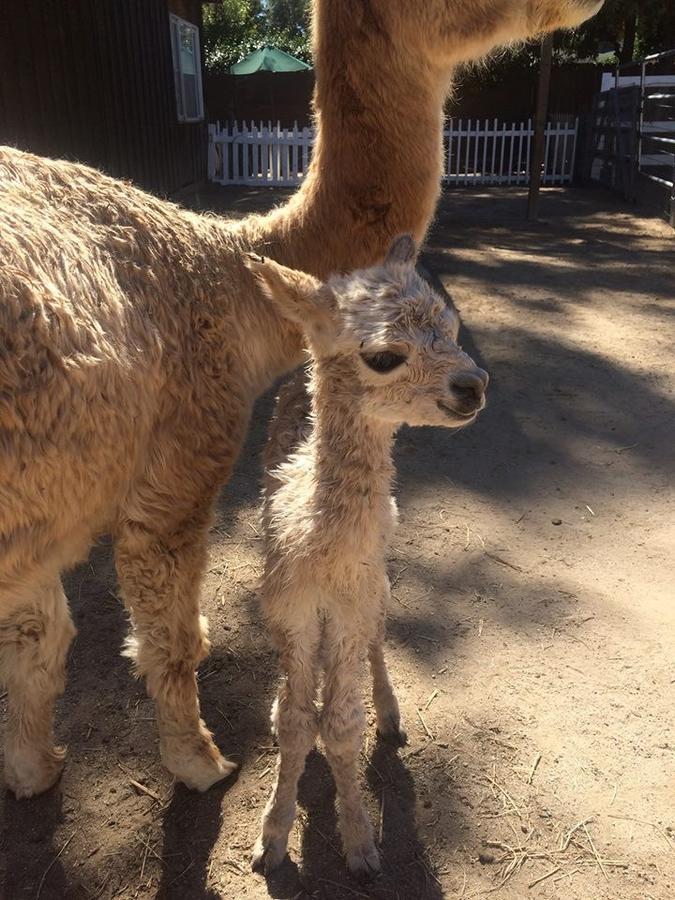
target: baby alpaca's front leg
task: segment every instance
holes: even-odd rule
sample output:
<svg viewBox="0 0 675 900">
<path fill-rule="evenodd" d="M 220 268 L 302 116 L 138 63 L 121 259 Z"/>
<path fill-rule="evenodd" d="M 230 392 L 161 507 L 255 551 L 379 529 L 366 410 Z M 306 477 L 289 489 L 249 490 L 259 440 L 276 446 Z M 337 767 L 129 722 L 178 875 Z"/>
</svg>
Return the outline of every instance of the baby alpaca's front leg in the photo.
<svg viewBox="0 0 675 900">
<path fill-rule="evenodd" d="M 399 705 L 392 684 L 385 661 L 382 640 L 376 640 L 369 646 L 369 658 L 373 684 L 372 693 L 376 714 L 378 734 L 383 738 L 399 746 L 404 746 L 407 742 L 407 735 L 405 730 L 401 727 Z"/>
<path fill-rule="evenodd" d="M 359 782 L 359 758 L 365 722 L 365 714 L 360 688 L 361 653 L 360 638 L 356 637 L 331 644 L 329 652 L 324 691 L 324 702 L 319 728 L 325 745 L 325 751 L 335 779 L 338 801 L 340 830 L 348 867 L 352 873 L 361 876 L 371 877 L 380 873 L 380 858 L 374 842 L 372 826 L 363 803 Z"/>
<path fill-rule="evenodd" d="M 295 818 L 298 781 L 304 769 L 306 757 L 314 745 L 318 729 L 316 708 L 318 627 L 314 626 L 299 638 L 275 635 L 277 646 L 281 646 L 281 664 L 284 680 L 279 689 L 273 710 L 274 726 L 279 748 L 276 781 L 262 818 L 262 831 L 256 843 L 252 858 L 252 869 L 268 874 L 282 862 L 287 852 L 288 837 Z"/>
<path fill-rule="evenodd" d="M 372 680 L 372 695 L 376 713 L 378 734 L 383 738 L 401 746 L 407 744 L 407 736 L 405 731 L 401 726 L 399 705 L 388 671 L 384 655 L 385 623 L 386 608 L 389 595 L 389 580 L 385 578 L 382 603 L 376 636 L 369 646 L 369 658 Z"/>
</svg>

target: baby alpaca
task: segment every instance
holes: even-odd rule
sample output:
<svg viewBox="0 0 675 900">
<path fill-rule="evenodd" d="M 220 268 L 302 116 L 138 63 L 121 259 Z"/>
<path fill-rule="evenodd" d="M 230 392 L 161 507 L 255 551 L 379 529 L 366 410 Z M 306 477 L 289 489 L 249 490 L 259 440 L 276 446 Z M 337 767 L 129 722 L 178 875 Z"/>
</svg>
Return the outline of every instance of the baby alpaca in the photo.
<svg viewBox="0 0 675 900">
<path fill-rule="evenodd" d="M 311 413 L 299 430 L 294 424 L 297 401 L 292 384 L 282 393 L 267 449 L 267 473 L 263 509 L 266 554 L 261 596 L 263 613 L 280 657 L 283 677 L 272 715 L 280 749 L 276 783 L 267 805 L 253 857 L 253 868 L 269 872 L 283 860 L 295 814 L 297 786 L 307 755 L 320 733 L 336 783 L 340 829 L 348 866 L 353 873 L 367 875 L 380 871 L 380 861 L 358 783 L 358 760 L 365 723 L 359 673 L 367 655 L 370 663 L 378 731 L 381 736 L 405 743 L 397 702 L 383 657 L 385 609 L 390 592 L 384 557 L 397 515 L 391 492 L 393 437 L 401 423 L 461 428 L 474 421 L 484 405 L 488 377 L 456 344 L 458 320 L 451 308 L 414 272 L 415 243 L 405 235 L 392 244 L 384 265 L 319 283 L 310 276 L 258 258 L 248 264 L 287 317 L 304 328 L 314 362 L 310 379 Z M 321 671 L 323 676 L 321 712 L 317 710 L 316 699 Z"/>
</svg>

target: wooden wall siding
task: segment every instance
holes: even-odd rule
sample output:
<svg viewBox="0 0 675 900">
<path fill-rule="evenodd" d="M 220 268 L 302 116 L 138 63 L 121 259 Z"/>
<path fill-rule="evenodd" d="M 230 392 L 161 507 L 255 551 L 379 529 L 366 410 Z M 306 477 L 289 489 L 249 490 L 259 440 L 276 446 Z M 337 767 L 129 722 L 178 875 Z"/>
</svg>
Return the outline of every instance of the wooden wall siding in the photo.
<svg viewBox="0 0 675 900">
<path fill-rule="evenodd" d="M 167 0 L 5 0 L 0 31 L 0 141 L 44 155 L 81 161 L 119 177 L 124 177 L 155 193 L 167 195 L 206 177 L 206 124 L 186 124 L 177 122 Z"/>
</svg>

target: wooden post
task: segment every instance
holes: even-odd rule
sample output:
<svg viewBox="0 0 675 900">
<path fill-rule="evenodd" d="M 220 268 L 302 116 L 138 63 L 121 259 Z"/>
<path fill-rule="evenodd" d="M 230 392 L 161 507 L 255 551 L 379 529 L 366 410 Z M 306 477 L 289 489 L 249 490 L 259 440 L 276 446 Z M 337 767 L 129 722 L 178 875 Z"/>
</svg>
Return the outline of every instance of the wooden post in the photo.
<svg viewBox="0 0 675 900">
<path fill-rule="evenodd" d="M 530 163 L 530 171 L 527 218 L 531 221 L 537 220 L 540 187 L 541 183 L 541 170 L 544 159 L 545 133 L 548 105 L 550 78 L 552 63 L 552 34 L 548 34 L 542 40 L 541 44 L 540 63 L 532 151 Z"/>
</svg>

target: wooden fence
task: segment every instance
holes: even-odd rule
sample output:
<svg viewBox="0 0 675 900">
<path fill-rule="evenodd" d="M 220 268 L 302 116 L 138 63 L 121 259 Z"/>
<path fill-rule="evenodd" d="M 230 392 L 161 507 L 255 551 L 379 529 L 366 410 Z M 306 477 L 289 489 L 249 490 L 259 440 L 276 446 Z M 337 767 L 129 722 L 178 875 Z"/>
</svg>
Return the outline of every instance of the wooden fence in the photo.
<svg viewBox="0 0 675 900">
<path fill-rule="evenodd" d="M 307 172 L 315 137 L 313 128 L 282 128 L 278 125 L 244 124 L 221 128 L 220 123 L 209 125 L 208 173 L 211 181 L 223 184 L 290 186 L 300 183 Z M 529 177 L 530 155 L 533 127 L 531 122 L 506 123 L 496 120 L 459 120 L 449 119 L 444 130 L 445 161 L 443 179 L 445 183 L 459 185 L 527 184 Z M 577 134 L 577 120 L 549 122 L 546 129 L 543 183 L 550 185 L 570 184 L 573 176 Z"/>
</svg>

